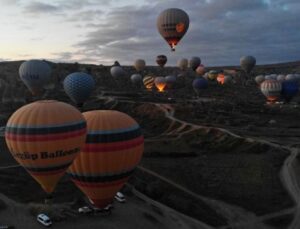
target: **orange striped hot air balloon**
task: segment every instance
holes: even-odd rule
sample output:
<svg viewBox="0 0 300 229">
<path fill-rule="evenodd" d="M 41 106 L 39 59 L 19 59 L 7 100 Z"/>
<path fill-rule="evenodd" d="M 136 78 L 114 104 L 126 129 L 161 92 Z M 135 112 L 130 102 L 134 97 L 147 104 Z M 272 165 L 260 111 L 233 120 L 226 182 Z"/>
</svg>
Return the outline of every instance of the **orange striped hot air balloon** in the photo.
<svg viewBox="0 0 300 229">
<path fill-rule="evenodd" d="M 83 115 L 86 119 L 87 123 L 88 132 L 85 146 L 68 170 L 72 180 L 77 186 L 91 201 L 97 207 L 102 208 L 111 203 L 115 195 L 125 183 L 141 159 L 144 147 L 144 139 L 139 126 L 136 121 L 126 114 L 117 111 L 107 110 L 97 110 L 83 113 Z"/>
<path fill-rule="evenodd" d="M 83 116 L 77 109 L 70 105 L 65 103 L 52 100 L 47 100 L 43 101 L 38 101 L 24 106 L 17 110 L 10 118 L 6 126 L 5 135 L 7 145 L 11 153 L 18 163 L 22 165 L 41 186 L 48 194 L 52 193 L 57 183 L 80 151 L 85 142 L 86 134 L 86 122 Z"/>
</svg>

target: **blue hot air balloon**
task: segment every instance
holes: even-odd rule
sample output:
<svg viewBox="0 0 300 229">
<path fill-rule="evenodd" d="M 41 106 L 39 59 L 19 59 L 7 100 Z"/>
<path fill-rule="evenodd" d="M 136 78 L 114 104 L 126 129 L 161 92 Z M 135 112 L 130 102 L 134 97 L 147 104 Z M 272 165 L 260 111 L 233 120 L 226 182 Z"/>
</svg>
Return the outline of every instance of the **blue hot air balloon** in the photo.
<svg viewBox="0 0 300 229">
<path fill-rule="evenodd" d="M 296 96 L 299 90 L 299 87 L 297 81 L 291 80 L 287 80 L 282 82 L 282 89 L 281 94 L 283 98 L 286 102 L 290 102 L 293 97 Z"/>
<path fill-rule="evenodd" d="M 92 76 L 86 73 L 81 72 L 77 72 L 75 73 L 69 74 L 64 80 L 63 84 L 64 88 L 64 89 L 67 94 L 71 99 L 74 102 L 79 106 L 81 107 L 86 100 L 87 100 L 91 93 L 95 85 L 95 82 Z"/>
<path fill-rule="evenodd" d="M 193 83 L 192 84 L 194 90 L 197 94 L 198 95 L 200 94 L 198 93 L 202 90 L 207 88 L 208 86 L 208 81 L 205 79 L 201 77 L 199 78 L 194 79 Z"/>
</svg>

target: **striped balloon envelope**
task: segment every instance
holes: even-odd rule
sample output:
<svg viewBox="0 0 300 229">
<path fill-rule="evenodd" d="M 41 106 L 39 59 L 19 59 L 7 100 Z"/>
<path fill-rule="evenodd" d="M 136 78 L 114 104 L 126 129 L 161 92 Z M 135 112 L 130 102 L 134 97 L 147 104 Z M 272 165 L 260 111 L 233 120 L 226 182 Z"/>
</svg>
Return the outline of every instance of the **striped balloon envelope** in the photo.
<svg viewBox="0 0 300 229">
<path fill-rule="evenodd" d="M 147 90 L 151 90 L 154 86 L 154 77 L 152 76 L 145 76 L 143 80 L 143 83 Z"/>
<path fill-rule="evenodd" d="M 7 145 L 12 155 L 20 165 L 22 165 L 47 193 L 52 193 L 59 180 L 65 173 L 67 169 L 80 151 L 81 147 L 84 146 L 86 135 L 86 122 L 83 116 L 77 109 L 70 105 L 65 103 L 52 100 L 44 100 L 35 102 L 24 106 L 17 110 L 10 118 L 7 123 L 5 131 L 5 136 Z"/>
<path fill-rule="evenodd" d="M 278 100 L 280 96 L 282 88 L 282 83 L 276 80 L 265 80 L 265 81 L 261 83 L 260 88 L 262 93 L 264 94 L 268 101 L 273 102 Z"/>
<path fill-rule="evenodd" d="M 144 139 L 140 127 L 135 120 L 126 114 L 117 111 L 107 110 L 98 110 L 82 113 L 86 119 L 87 123 L 88 132 L 85 146 L 69 168 L 68 172 L 72 180 L 76 185 L 91 201 L 97 207 L 102 208 L 111 203 L 116 193 L 121 189 L 140 161 L 144 150 Z"/>
</svg>

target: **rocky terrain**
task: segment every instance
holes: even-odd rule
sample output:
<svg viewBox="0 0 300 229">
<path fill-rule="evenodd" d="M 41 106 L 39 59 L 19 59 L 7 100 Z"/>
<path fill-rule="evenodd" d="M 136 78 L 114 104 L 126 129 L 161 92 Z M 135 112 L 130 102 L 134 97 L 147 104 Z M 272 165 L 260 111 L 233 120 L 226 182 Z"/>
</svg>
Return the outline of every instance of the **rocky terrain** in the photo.
<svg viewBox="0 0 300 229">
<path fill-rule="evenodd" d="M 73 104 L 63 91 L 62 82 L 65 76 L 74 71 L 88 71 L 94 76 L 97 86 L 90 99 L 83 106 L 82 111 L 97 109 L 115 109 L 126 113 L 135 118 L 142 127 L 145 138 L 145 152 L 140 165 L 124 189 L 128 199 L 126 205 L 116 204 L 111 216 L 79 216 L 76 209 L 84 204 L 84 196 L 70 181 L 67 176 L 62 179 L 54 194 L 55 198 L 53 208 L 45 209 L 56 221 L 54 228 L 81 228 L 84 224 L 94 229 L 96 226 L 134 228 L 177 228 L 300 228 L 300 200 L 299 165 L 298 152 L 300 131 L 299 110 L 299 96 L 294 99 L 292 103 L 267 105 L 263 96 L 251 78 L 259 74 L 280 73 L 284 74 L 300 72 L 300 62 L 261 66 L 257 66 L 249 76 L 246 85 L 239 84 L 246 76 L 238 67 L 219 67 L 207 69 L 227 69 L 236 70 L 235 83 L 230 85 L 219 85 L 214 82 L 209 82 L 209 87 L 201 93 L 199 98 L 192 90 L 191 83 L 196 74 L 192 71 L 182 72 L 174 66 L 163 69 L 158 67 L 147 67 L 142 74 L 165 75 L 172 74 L 181 75 L 177 87 L 164 93 L 152 92 L 132 86 L 128 78 L 121 82 L 115 80 L 111 77 L 107 66 L 50 63 L 53 70 L 53 80 L 43 95 L 33 98 L 18 78 L 18 68 L 21 62 L 0 62 L 0 98 L 2 98 L 0 108 L 0 122 L 3 127 L 13 111 L 24 104 L 40 99 L 55 99 Z M 40 227 L 35 221 L 35 213 L 45 205 L 40 206 L 45 196 L 38 184 L 11 157 L 6 147 L 3 135 L 0 140 L 0 194 L 0 224 L 11 224 L 18 228 L 25 223 L 34 228 Z M 124 66 L 129 76 L 136 71 L 131 66 Z M 9 216 L 14 214 L 18 214 L 17 220 Z"/>
</svg>

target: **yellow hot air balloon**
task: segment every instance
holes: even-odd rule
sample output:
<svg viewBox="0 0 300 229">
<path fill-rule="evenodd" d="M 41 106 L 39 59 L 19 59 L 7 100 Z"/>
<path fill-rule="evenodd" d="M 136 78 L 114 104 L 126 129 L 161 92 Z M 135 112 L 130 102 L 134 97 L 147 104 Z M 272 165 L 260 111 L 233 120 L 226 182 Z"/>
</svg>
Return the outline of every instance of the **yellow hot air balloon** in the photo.
<svg viewBox="0 0 300 229">
<path fill-rule="evenodd" d="M 137 72 L 138 71 L 139 72 L 144 70 L 144 69 L 146 65 L 146 64 L 145 60 L 141 59 L 137 59 L 134 64 L 134 66 Z"/>
<path fill-rule="evenodd" d="M 184 71 L 187 70 L 188 66 L 188 59 L 184 58 L 181 59 L 177 61 L 177 65 L 180 69 L 180 70 Z"/>
<path fill-rule="evenodd" d="M 83 113 L 87 123 L 88 132 L 85 146 L 69 168 L 68 173 L 75 184 L 91 201 L 97 208 L 103 208 L 112 202 L 115 195 L 123 186 L 138 164 L 141 159 L 144 147 L 144 139 L 139 126 L 136 121 L 126 114 L 118 111 L 108 110 L 96 110 Z"/>
<path fill-rule="evenodd" d="M 214 81 L 212 80 L 216 80 L 218 76 L 219 73 L 218 72 L 214 70 L 210 70 L 208 73 L 208 79 Z"/>
<path fill-rule="evenodd" d="M 52 100 L 44 100 L 35 102 L 24 106 L 19 109 L 11 116 L 6 125 L 5 136 L 7 145 L 12 155 L 19 164 L 23 166 L 48 194 L 52 193 L 57 183 L 80 151 L 85 142 L 86 134 L 86 122 L 83 116 L 77 109 L 70 105 L 65 103 Z"/>
</svg>

